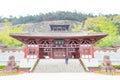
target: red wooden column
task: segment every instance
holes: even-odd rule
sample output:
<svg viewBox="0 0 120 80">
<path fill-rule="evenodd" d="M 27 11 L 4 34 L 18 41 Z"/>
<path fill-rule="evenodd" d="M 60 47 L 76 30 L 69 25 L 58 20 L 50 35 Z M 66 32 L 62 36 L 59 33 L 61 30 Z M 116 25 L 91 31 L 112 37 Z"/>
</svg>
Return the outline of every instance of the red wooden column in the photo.
<svg viewBox="0 0 120 80">
<path fill-rule="evenodd" d="M 50 58 L 53 58 L 53 47 L 52 49 L 53 45 L 53 39 L 50 39 L 49 41 L 50 45 L 49 43 L 50 50 L 49 55 Z"/>
<path fill-rule="evenodd" d="M 40 59 L 44 57 L 41 55 L 41 49 L 40 47 L 39 53 L 39 57 Z"/>
<path fill-rule="evenodd" d="M 42 51 L 42 46 L 44 45 L 40 44 L 39 45 L 39 57 L 40 59 L 43 58 L 42 52 L 41 49 Z"/>
<path fill-rule="evenodd" d="M 38 59 L 39 57 L 39 45 L 36 45 L 36 49 L 35 52 Z"/>
<path fill-rule="evenodd" d="M 79 51 L 80 57 L 78 58 L 82 58 L 82 55 L 83 51 L 82 53 L 83 48 L 81 43 L 79 46 Z"/>
<path fill-rule="evenodd" d="M 65 53 L 65 57 L 68 57 L 69 52 L 68 54 L 69 50 L 68 52 L 68 48 L 69 42 L 68 44 L 69 39 L 65 39 L 65 46 L 66 44 Z"/>
<path fill-rule="evenodd" d="M 27 43 L 24 48 L 24 58 L 27 58 L 28 52 L 28 50 Z"/>
<path fill-rule="evenodd" d="M 92 44 L 91 43 L 90 52 L 93 59 L 94 57 L 94 48 Z"/>
</svg>

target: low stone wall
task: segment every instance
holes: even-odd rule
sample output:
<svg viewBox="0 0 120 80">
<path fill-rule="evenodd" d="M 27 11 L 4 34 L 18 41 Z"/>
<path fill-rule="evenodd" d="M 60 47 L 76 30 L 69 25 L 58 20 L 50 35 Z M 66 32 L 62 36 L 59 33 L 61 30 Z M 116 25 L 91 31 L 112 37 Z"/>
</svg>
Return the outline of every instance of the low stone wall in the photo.
<svg viewBox="0 0 120 80">
<path fill-rule="evenodd" d="M 107 48 L 95 48 L 95 51 L 99 51 L 108 52 L 115 52 L 120 48 L 109 47 L 105 47 Z"/>
<path fill-rule="evenodd" d="M 0 53 L 12 53 L 19 52 L 23 52 L 24 50 L 24 48 L 11 48 L 5 47 L 7 48 L 0 48 Z"/>
</svg>

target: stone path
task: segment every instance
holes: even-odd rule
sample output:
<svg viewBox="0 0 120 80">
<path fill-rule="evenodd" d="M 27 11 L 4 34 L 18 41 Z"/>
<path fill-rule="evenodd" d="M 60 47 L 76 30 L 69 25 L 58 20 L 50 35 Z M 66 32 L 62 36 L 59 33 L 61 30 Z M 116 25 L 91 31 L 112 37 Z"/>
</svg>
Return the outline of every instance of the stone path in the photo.
<svg viewBox="0 0 120 80">
<path fill-rule="evenodd" d="M 68 64 L 65 64 L 65 59 L 41 59 L 35 69 L 34 72 L 40 73 L 44 73 L 44 72 L 48 73 L 51 72 L 49 73 L 54 72 L 84 72 L 84 70 L 79 61 L 79 59 L 69 59 Z"/>
</svg>

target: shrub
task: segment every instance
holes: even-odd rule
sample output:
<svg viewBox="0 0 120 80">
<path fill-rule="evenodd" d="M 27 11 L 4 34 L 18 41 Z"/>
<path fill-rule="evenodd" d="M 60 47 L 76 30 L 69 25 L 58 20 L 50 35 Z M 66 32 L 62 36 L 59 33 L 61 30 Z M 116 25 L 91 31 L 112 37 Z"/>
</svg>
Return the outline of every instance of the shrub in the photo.
<svg viewBox="0 0 120 80">
<path fill-rule="evenodd" d="M 6 65 L 0 65 L 0 69 L 3 69 L 5 66 Z"/>
<path fill-rule="evenodd" d="M 118 69 L 120 69 L 120 65 L 114 65 L 112 66 Z"/>
</svg>

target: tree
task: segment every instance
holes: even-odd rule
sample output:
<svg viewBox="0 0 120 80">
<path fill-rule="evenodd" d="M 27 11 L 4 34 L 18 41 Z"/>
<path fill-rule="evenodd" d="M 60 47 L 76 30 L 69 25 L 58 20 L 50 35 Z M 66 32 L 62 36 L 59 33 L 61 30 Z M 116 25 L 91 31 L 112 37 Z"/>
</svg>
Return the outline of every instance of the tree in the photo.
<svg viewBox="0 0 120 80">
<path fill-rule="evenodd" d="M 112 21 L 116 26 L 118 29 L 118 33 L 120 36 L 120 15 L 116 15 L 118 16 L 114 16 L 112 20 Z"/>
<path fill-rule="evenodd" d="M 111 46 L 115 43 L 116 43 L 117 40 L 115 39 L 117 39 L 116 36 L 118 33 L 117 27 L 113 24 L 111 20 L 106 18 L 105 16 L 100 16 L 93 18 L 89 18 L 85 21 L 85 25 L 84 29 L 89 31 L 93 30 L 91 31 L 96 32 L 108 33 L 108 36 L 105 38 L 96 43 L 96 46 Z"/>
<path fill-rule="evenodd" d="M 112 36 L 116 35 L 118 32 L 116 27 L 112 22 L 109 18 L 108 20 L 105 16 L 97 16 L 99 17 L 92 18 L 88 18 L 85 22 L 84 29 L 90 31 L 88 30 L 93 30 L 95 32 L 102 32 L 107 33 Z"/>
<path fill-rule="evenodd" d="M 0 37 L 1 35 L 0 41 L 4 44 L 8 46 L 13 46 L 11 47 L 16 46 L 22 46 L 22 43 L 19 41 L 9 36 L 10 33 L 22 33 L 25 26 L 24 24 L 20 26 L 16 27 L 16 26 L 11 27 L 13 26 L 5 19 L 4 21 L 5 23 L 5 30 L 1 32 L 0 33 Z"/>
<path fill-rule="evenodd" d="M 72 27 L 72 32 L 77 32 L 81 30 L 82 26 L 80 25 L 74 25 L 73 29 Z"/>
</svg>

